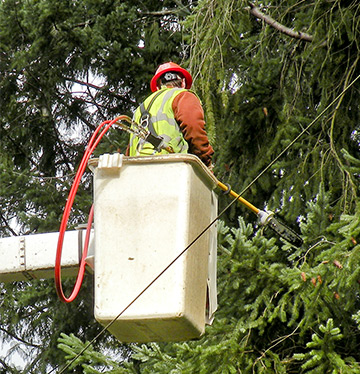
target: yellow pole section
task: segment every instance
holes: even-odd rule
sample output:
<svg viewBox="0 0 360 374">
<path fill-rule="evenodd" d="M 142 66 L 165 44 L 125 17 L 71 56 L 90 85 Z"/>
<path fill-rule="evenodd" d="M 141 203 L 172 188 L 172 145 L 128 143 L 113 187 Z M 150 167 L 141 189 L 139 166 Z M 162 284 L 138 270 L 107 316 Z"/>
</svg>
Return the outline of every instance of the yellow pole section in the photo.
<svg viewBox="0 0 360 374">
<path fill-rule="evenodd" d="M 261 211 L 260 210 L 250 203 L 241 197 L 236 193 L 232 190 L 230 190 L 229 194 L 256 214 L 257 214 Z M 224 184 L 219 181 L 217 181 L 218 187 L 224 191 L 228 191 L 228 187 Z"/>
</svg>

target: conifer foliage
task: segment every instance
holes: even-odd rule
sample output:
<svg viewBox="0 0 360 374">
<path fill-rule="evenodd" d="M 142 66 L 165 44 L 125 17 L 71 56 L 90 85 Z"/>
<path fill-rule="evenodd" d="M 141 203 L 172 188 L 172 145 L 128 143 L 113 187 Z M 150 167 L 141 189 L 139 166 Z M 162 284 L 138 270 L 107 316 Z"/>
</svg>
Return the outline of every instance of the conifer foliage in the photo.
<svg viewBox="0 0 360 374">
<path fill-rule="evenodd" d="M 195 342 L 135 344 L 125 347 L 107 337 L 89 348 L 70 365 L 73 372 L 96 373 L 360 373 L 360 206 L 357 200 L 360 170 L 359 139 L 359 81 L 350 86 L 359 75 L 360 4 L 355 0 L 291 0 L 259 1 L 233 0 L 166 1 L 126 2 L 107 1 L 97 7 L 98 2 L 18 1 L 4 0 L 0 6 L 1 40 L 1 90 L 7 93 L 1 99 L 1 191 L 5 194 L 2 234 L 16 234 L 10 220 L 16 216 L 25 231 L 48 230 L 45 218 L 54 224 L 58 221 L 66 183 L 37 180 L 56 192 L 45 197 L 29 187 L 35 183 L 29 176 L 64 176 L 78 159 L 81 145 L 57 136 L 62 133 L 55 123 L 69 129 L 76 125 L 90 132 L 98 118 L 131 109 L 146 92 L 146 85 L 158 63 L 171 59 L 179 63 L 184 56 L 194 77 L 194 87 L 204 103 L 208 129 L 215 151 L 215 175 L 238 191 L 258 207 L 272 210 L 301 234 L 305 244 L 298 248 L 278 238 L 266 228 L 259 227 L 252 216 L 239 205 L 226 212 L 218 226 L 218 292 L 219 306 L 213 325 L 207 327 L 205 335 Z M 55 365 L 55 359 L 71 362 L 98 330 L 86 317 L 86 324 L 63 324 L 47 348 L 53 350 L 58 343 L 57 356 L 45 349 L 38 359 Z M 12 302 L 8 289 L 2 288 L 6 307 L 0 310 L 9 332 L 30 338 L 31 329 L 9 313 L 21 301 L 21 310 L 27 317 L 26 302 L 46 296 L 50 304 L 40 304 L 45 311 L 54 301 L 39 285 L 30 291 L 27 285 L 13 285 L 13 293 L 23 297 Z M 96 95 L 96 115 L 86 110 L 86 100 L 75 99 L 67 81 L 85 81 L 89 72 L 102 78 L 104 83 Z M 89 200 L 86 185 L 77 208 L 78 215 L 85 215 Z M 124 141 L 115 137 L 107 145 L 121 147 Z M 229 203 L 226 196 L 220 198 L 221 207 Z M 28 214 L 30 208 L 39 213 L 35 218 Z M 44 118 L 45 107 L 52 115 Z M 291 143 L 305 129 L 303 136 Z M 24 287 L 17 294 L 14 287 Z M 105 355 L 104 346 L 112 352 Z"/>
</svg>

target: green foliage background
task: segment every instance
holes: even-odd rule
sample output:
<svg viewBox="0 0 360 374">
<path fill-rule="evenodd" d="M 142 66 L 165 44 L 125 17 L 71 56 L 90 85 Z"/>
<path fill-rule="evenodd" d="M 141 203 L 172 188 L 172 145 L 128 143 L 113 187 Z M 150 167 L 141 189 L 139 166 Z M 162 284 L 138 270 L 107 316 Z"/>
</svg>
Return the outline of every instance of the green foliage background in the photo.
<svg viewBox="0 0 360 374">
<path fill-rule="evenodd" d="M 149 92 L 148 83 L 158 64 L 171 59 L 189 68 L 194 78 L 194 87 L 204 103 L 208 129 L 215 151 L 215 175 L 238 192 L 246 189 L 245 197 L 260 208 L 270 209 L 301 233 L 305 245 L 295 248 L 258 227 L 254 217 L 241 206 L 232 206 L 219 225 L 218 267 L 219 307 L 214 322 L 199 341 L 123 346 L 105 334 L 72 365 L 73 373 L 360 373 L 359 236 L 360 207 L 358 201 L 360 163 L 359 150 L 359 83 L 353 86 L 255 183 L 248 186 L 271 161 L 359 75 L 359 3 L 354 0 L 279 0 L 252 3 L 244 0 L 156 1 L 25 1 L 5 0 L 0 3 L 0 168 L 1 236 L 57 231 L 71 179 L 91 133 L 102 120 L 129 113 Z M 59 305 L 51 281 L 1 285 L 1 328 L 3 340 L 18 342 L 27 363 L 26 373 L 44 373 L 72 359 L 100 329 L 92 319 L 91 280 L 90 276 L 77 305 Z M 253 6 L 290 29 L 312 35 L 312 42 L 294 39 L 250 14 Z M 84 221 L 91 202 L 91 183 L 88 175 L 78 197 L 71 224 Z M 128 138 L 113 131 L 98 150 L 124 150 Z M 6 356 L 0 360 L 4 372 L 18 372 Z M 221 197 L 220 210 L 230 201 Z M 75 93 L 79 86 L 85 88 L 82 93 Z"/>
</svg>

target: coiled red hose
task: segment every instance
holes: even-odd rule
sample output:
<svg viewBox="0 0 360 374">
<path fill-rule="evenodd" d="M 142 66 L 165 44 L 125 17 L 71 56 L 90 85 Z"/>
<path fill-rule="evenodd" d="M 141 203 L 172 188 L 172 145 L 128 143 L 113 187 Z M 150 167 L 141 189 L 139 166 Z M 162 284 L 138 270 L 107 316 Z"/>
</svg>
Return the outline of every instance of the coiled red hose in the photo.
<svg viewBox="0 0 360 374">
<path fill-rule="evenodd" d="M 61 279 L 61 259 L 63 243 L 69 217 L 80 182 L 87 165 L 89 158 L 99 143 L 101 139 L 111 126 L 116 123 L 116 122 L 129 117 L 125 116 L 120 116 L 112 120 L 106 120 L 97 127 L 88 144 L 74 179 L 72 186 L 70 190 L 64 210 L 62 220 L 60 225 L 55 264 L 55 284 L 57 293 L 61 301 L 69 303 L 73 301 L 77 296 L 81 287 L 85 271 L 85 260 L 87 256 L 91 225 L 92 223 L 94 210 L 92 205 L 89 213 L 86 236 L 85 239 L 83 252 L 79 267 L 78 273 L 74 287 L 69 297 L 64 296 Z"/>
</svg>

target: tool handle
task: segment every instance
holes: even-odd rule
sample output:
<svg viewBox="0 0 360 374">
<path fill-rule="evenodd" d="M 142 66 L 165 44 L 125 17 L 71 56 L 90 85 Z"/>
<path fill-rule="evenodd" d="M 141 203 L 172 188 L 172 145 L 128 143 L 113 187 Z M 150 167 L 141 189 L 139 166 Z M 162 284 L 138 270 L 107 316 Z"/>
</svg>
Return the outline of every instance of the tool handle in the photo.
<svg viewBox="0 0 360 374">
<path fill-rule="evenodd" d="M 230 190 L 229 194 L 256 214 L 257 214 L 261 211 L 260 210 L 239 195 L 237 193 L 230 189 Z M 218 187 L 224 191 L 228 191 L 228 186 L 224 184 L 219 181 L 217 181 L 217 183 Z"/>
</svg>

